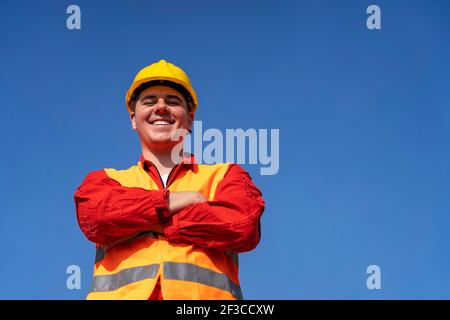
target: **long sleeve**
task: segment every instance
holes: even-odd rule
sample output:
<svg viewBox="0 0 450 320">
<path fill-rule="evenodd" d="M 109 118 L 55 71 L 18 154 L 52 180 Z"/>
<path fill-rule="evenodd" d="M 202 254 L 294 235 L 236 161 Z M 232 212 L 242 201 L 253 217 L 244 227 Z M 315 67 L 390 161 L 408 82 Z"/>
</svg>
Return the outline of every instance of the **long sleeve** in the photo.
<svg viewBox="0 0 450 320">
<path fill-rule="evenodd" d="M 121 186 L 118 182 L 108 177 L 104 170 L 100 170 L 89 173 L 75 192 L 74 197 L 78 221 L 80 228 L 89 240 L 101 246 L 106 246 L 121 238 L 129 236 L 141 231 L 155 231 L 162 229 L 161 222 L 170 216 L 167 199 L 167 191 L 161 190 L 146 190 L 141 188 Z"/>
<path fill-rule="evenodd" d="M 164 231 L 169 241 L 174 242 L 187 242 L 194 243 L 202 247 L 213 248 L 225 251 L 243 252 L 253 250 L 260 241 L 260 220 L 265 204 L 261 193 L 252 181 L 248 173 L 238 165 L 234 164 L 230 168 L 224 178 L 218 185 L 213 201 L 203 202 L 188 206 L 167 220 Z"/>
</svg>

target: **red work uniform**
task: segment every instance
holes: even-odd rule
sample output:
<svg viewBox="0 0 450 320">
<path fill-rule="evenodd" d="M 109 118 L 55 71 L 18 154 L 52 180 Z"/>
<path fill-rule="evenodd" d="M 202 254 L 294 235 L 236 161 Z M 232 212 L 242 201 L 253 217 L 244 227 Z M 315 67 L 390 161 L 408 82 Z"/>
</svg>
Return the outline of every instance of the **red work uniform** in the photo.
<svg viewBox="0 0 450 320">
<path fill-rule="evenodd" d="M 74 195 L 77 211 L 77 216 L 80 228 L 89 240 L 102 247 L 110 245 L 125 237 L 154 228 L 165 236 L 170 243 L 191 243 L 197 246 L 225 251 L 241 252 L 250 251 L 256 247 L 260 239 L 260 218 L 264 210 L 264 202 L 261 192 L 253 183 L 248 173 L 236 164 L 229 165 L 226 173 L 218 184 L 213 200 L 193 204 L 172 215 L 168 207 L 168 188 L 164 185 L 157 169 L 152 163 L 141 156 L 139 164 L 148 174 L 149 178 L 158 185 L 159 190 L 146 190 L 141 188 L 124 186 L 106 174 L 103 169 L 89 173 Z M 191 156 L 190 161 L 181 163 L 172 169 L 167 180 L 167 187 L 175 181 L 187 170 L 195 170 L 195 158 Z M 157 283 L 148 299 L 163 299 L 159 277 Z"/>
</svg>

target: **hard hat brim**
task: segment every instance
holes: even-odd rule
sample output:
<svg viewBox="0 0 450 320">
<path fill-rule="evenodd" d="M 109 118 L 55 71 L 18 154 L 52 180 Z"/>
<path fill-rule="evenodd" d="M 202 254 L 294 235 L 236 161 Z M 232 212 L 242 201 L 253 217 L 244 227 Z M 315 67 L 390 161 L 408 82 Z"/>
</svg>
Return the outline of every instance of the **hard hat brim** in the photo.
<svg viewBox="0 0 450 320">
<path fill-rule="evenodd" d="M 189 94 L 192 99 L 193 107 L 191 112 L 195 112 L 198 104 L 197 97 L 195 92 L 190 85 L 178 79 L 170 77 L 163 77 L 159 76 L 157 77 L 149 77 L 141 79 L 133 83 L 128 90 L 126 96 L 126 104 L 127 108 L 130 113 L 132 112 L 131 104 L 133 96 L 134 91 L 140 86 L 145 83 L 154 81 L 162 81 L 172 82 L 182 86 Z M 157 83 L 155 82 L 155 86 Z"/>
</svg>

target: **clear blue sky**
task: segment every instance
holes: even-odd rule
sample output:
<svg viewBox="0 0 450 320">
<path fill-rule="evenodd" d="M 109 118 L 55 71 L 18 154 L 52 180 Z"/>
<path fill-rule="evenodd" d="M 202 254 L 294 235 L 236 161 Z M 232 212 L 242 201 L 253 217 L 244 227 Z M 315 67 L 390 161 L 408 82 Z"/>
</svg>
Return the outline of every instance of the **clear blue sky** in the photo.
<svg viewBox="0 0 450 320">
<path fill-rule="evenodd" d="M 2 248 L 0 271 L 0 298 L 47 299 L 83 299 L 90 287 L 95 247 L 86 240 L 77 225 L 72 194 L 88 172 L 106 167 L 127 168 L 138 160 L 140 153 L 137 135 L 131 130 L 124 102 L 124 94 L 135 73 L 143 66 L 163 58 L 182 66 L 189 74 L 201 100 L 196 117 L 205 128 L 280 128 L 280 172 L 274 176 L 261 176 L 257 165 L 245 166 L 264 193 L 267 205 L 262 221 L 262 241 L 255 251 L 241 255 L 241 282 L 245 299 L 309 299 L 450 298 L 450 175 L 449 171 L 450 99 L 450 1 L 262 1 L 172 1 L 168 4 L 135 1 L 0 1 L 1 176 L 0 229 Z M 82 269 L 82 290 L 67 290 L 66 285 L 66 268 L 74 263 Z M 371 31 L 366 28 L 366 9 L 372 3 L 381 7 L 382 29 Z M 81 30 L 66 29 L 66 7 L 75 3 L 81 7 Z M 373 264 L 381 267 L 381 290 L 368 290 L 366 286 L 366 267 Z"/>
</svg>

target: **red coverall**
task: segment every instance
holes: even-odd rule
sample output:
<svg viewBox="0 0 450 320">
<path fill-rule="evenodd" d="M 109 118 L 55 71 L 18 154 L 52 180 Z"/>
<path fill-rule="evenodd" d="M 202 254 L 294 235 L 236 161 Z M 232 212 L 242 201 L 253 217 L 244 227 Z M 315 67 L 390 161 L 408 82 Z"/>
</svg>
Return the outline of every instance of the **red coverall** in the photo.
<svg viewBox="0 0 450 320">
<path fill-rule="evenodd" d="M 243 252 L 253 250 L 260 241 L 260 228 L 259 221 L 264 209 L 265 204 L 260 191 L 253 183 L 248 173 L 236 164 L 231 165 L 223 180 L 218 184 L 213 201 L 202 202 L 191 205 L 176 213 L 178 220 L 177 226 L 173 225 L 172 216 L 168 207 L 167 190 L 163 185 L 158 171 L 154 165 L 141 156 L 141 163 L 144 169 L 160 188 L 160 190 L 146 190 L 141 188 L 121 186 L 118 182 L 112 179 L 102 170 L 89 173 L 74 195 L 77 209 L 77 217 L 81 229 L 88 239 L 100 246 L 106 246 L 120 239 L 155 227 L 161 230 L 170 242 L 186 242 L 193 243 L 199 246 L 226 251 Z M 188 170 L 190 165 L 195 165 L 195 158 L 190 159 L 194 164 L 186 164 L 182 163 L 173 168 L 167 181 L 167 186 L 184 170 Z M 236 229 L 242 234 L 253 233 L 251 242 L 242 240 L 236 236 Z M 162 299 L 159 282 L 149 299 Z M 89 212 L 88 216 L 79 212 Z"/>
</svg>

